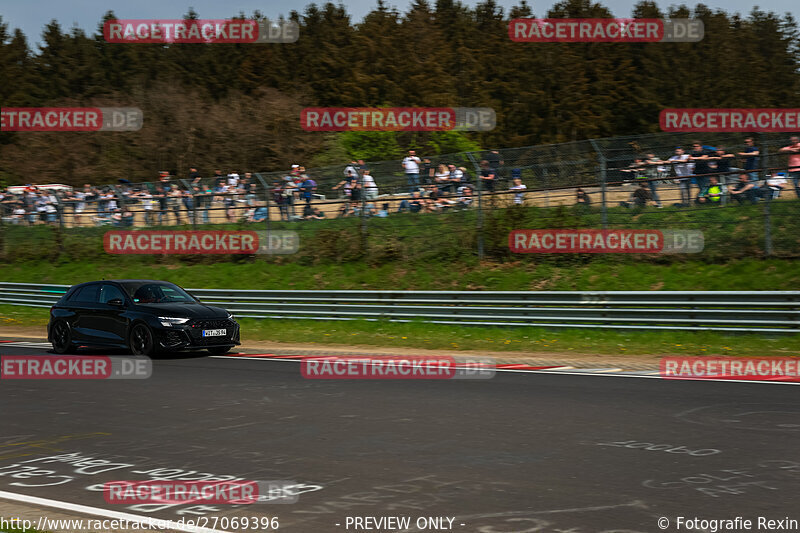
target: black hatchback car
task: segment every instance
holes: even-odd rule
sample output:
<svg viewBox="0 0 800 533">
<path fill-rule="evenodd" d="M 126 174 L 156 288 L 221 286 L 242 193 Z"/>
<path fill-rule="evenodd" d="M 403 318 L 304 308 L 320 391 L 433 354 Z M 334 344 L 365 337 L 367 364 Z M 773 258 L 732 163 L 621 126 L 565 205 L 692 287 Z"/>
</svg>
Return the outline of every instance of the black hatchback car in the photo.
<svg viewBox="0 0 800 533">
<path fill-rule="evenodd" d="M 80 347 L 104 347 L 127 348 L 137 355 L 152 355 L 164 351 L 206 350 L 215 355 L 226 353 L 234 346 L 240 344 L 239 325 L 225 309 L 204 304 L 175 284 L 163 281 L 143 280 L 107 280 L 74 285 L 51 309 L 48 330 L 48 340 L 57 354 L 69 353 Z"/>
</svg>

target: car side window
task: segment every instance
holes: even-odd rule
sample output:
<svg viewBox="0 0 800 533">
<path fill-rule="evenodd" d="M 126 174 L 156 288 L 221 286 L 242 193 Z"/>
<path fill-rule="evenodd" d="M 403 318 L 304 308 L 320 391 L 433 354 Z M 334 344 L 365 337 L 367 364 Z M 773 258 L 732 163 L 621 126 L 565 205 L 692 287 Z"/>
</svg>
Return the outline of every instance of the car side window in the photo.
<svg viewBox="0 0 800 533">
<path fill-rule="evenodd" d="M 91 284 L 83 287 L 77 290 L 75 294 L 68 300 L 72 303 L 97 303 L 99 300 L 99 290 L 100 286 L 97 284 Z"/>
<path fill-rule="evenodd" d="M 114 285 L 104 284 L 102 287 L 100 295 L 100 303 L 107 304 L 110 300 L 115 299 L 121 299 L 124 303 L 125 298 L 122 292 L 119 288 Z"/>
</svg>

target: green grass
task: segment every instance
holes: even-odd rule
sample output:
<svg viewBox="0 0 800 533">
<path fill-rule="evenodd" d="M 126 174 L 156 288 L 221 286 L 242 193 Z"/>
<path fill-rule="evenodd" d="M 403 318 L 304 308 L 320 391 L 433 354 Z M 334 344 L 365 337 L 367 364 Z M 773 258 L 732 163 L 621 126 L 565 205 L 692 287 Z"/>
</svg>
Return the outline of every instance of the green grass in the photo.
<svg viewBox="0 0 800 533">
<path fill-rule="evenodd" d="M 240 319 L 244 341 L 270 341 L 290 343 L 309 343 L 323 345 L 343 345 L 504 352 L 528 352 L 562 354 L 635 355 L 656 354 L 762 356 L 800 356 L 800 335 L 782 335 L 771 337 L 744 334 L 730 335 L 716 332 L 650 331 L 634 332 L 626 331 L 541 328 L 536 327 L 502 328 L 452 326 L 434 324 L 357 321 L 331 321 L 256 319 Z M 42 326 L 47 323 L 48 309 L 0 305 L 0 324 Z"/>
<path fill-rule="evenodd" d="M 36 283 L 71 284 L 100 279 L 142 278 L 168 280 L 189 288 L 280 289 L 419 290 L 577 290 L 582 291 L 625 290 L 789 290 L 800 287 L 800 269 L 797 261 L 786 259 L 743 259 L 720 264 L 692 261 L 664 264 L 640 263 L 610 264 L 597 261 L 573 266 L 511 262 L 504 263 L 468 261 L 449 263 L 412 264 L 396 263 L 375 266 L 359 263 L 308 265 L 287 263 L 244 262 L 240 263 L 182 264 L 115 261 L 100 258 L 92 262 L 58 264 L 42 261 L 34 261 L 4 265 L 1 270 L 0 281 Z"/>
</svg>

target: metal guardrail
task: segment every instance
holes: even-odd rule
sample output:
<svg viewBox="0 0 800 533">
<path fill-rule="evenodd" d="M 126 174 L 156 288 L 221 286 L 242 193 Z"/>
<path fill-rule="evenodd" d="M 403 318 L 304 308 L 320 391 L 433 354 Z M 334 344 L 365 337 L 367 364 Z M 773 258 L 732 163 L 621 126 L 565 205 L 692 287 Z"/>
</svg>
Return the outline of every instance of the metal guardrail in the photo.
<svg viewBox="0 0 800 533">
<path fill-rule="evenodd" d="M 395 322 L 421 322 L 456 325 L 560 327 L 610 329 L 724 331 L 758 333 L 800 333 L 800 291 L 618 291 L 596 292 L 561 291 L 388 291 L 186 289 L 204 302 L 224 307 L 239 318 L 272 318 L 328 320 L 385 320 Z M 70 286 L 0 282 L 0 304 L 50 307 Z"/>
</svg>

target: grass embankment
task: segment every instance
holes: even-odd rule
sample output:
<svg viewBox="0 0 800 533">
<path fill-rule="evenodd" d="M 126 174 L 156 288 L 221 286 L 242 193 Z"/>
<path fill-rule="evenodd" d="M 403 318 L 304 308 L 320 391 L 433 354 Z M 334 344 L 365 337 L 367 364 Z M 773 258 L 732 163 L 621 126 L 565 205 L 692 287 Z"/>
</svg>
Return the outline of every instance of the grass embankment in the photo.
<svg viewBox="0 0 800 533">
<path fill-rule="evenodd" d="M 148 278 L 169 280 L 189 288 L 403 290 L 787 290 L 800 288 L 800 269 L 794 258 L 800 256 L 800 240 L 793 228 L 800 211 L 800 201 L 782 201 L 771 204 L 774 253 L 779 257 L 763 261 L 764 229 L 763 206 L 632 211 L 618 208 L 608 210 L 610 228 L 657 228 L 702 229 L 705 235 L 705 251 L 694 255 L 650 256 L 625 254 L 609 255 L 510 254 L 507 243 L 509 230 L 521 228 L 599 228 L 600 212 L 563 208 L 510 208 L 487 212 L 484 227 L 486 261 L 476 259 L 476 212 L 457 212 L 440 215 L 394 215 L 386 219 L 368 219 L 368 239 L 361 238 L 361 220 L 346 219 L 272 225 L 273 229 L 290 228 L 300 232 L 301 251 L 293 256 L 174 256 L 108 255 L 102 249 L 102 234 L 110 228 L 79 228 L 60 231 L 47 227 L 6 227 L 0 281 L 69 284 L 103 278 Z M 798 355 L 800 346 L 797 336 L 733 336 L 707 332 L 628 332 L 526 328 L 485 328 L 393 323 L 244 320 L 246 337 L 251 340 L 353 344 L 473 350 L 634 354 L 662 353 L 764 355 Z M 47 311 L 0 305 L 6 324 L 45 324 Z M 250 225 L 231 225 L 227 228 L 264 229 Z"/>
</svg>

